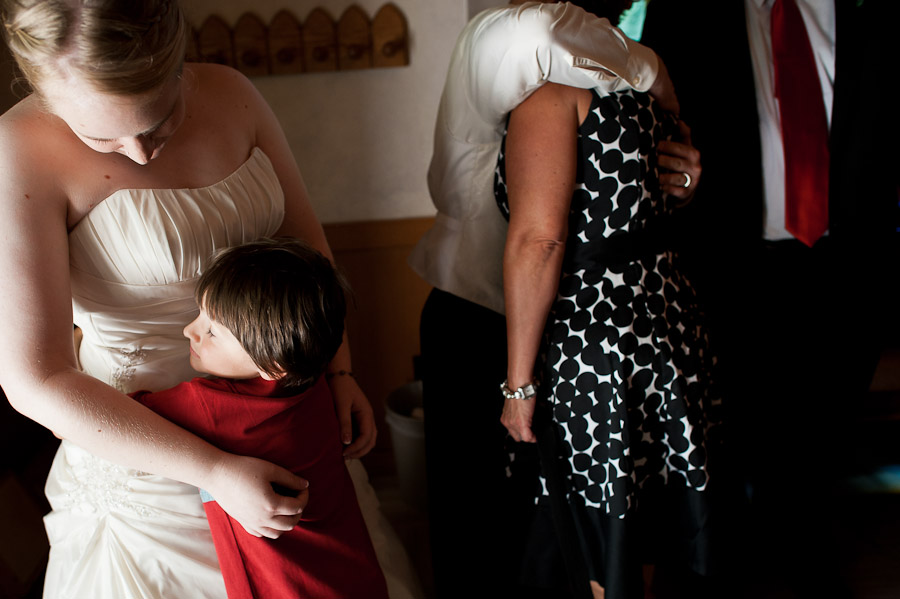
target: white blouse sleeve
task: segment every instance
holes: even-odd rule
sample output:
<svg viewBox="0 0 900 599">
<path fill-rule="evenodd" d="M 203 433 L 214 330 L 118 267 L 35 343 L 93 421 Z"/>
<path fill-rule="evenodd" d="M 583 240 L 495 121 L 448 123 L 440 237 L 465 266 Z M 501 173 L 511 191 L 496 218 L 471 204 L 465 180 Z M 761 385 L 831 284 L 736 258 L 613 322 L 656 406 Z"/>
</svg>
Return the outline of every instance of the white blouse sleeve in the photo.
<svg viewBox="0 0 900 599">
<path fill-rule="evenodd" d="M 628 38 L 605 19 L 600 19 L 569 3 L 538 3 L 488 10 L 476 16 L 463 31 L 453 55 L 444 100 L 451 102 L 444 113 L 448 127 L 455 137 L 466 139 L 486 125 L 499 128 L 509 112 L 547 81 L 587 89 L 596 89 L 601 95 L 627 88 L 646 91 L 656 79 L 658 59 L 652 50 Z M 474 113 L 484 122 L 472 122 Z"/>
</svg>

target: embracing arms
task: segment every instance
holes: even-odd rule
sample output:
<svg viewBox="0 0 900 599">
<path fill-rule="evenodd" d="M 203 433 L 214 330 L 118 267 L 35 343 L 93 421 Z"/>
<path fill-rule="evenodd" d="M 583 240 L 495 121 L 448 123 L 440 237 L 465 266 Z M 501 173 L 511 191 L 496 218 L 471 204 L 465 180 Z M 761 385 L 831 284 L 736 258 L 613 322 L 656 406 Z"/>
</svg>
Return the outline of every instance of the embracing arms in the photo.
<svg viewBox="0 0 900 599">
<path fill-rule="evenodd" d="M 653 51 L 630 40 L 606 21 L 568 3 L 529 3 L 519 6 L 489 9 L 474 17 L 461 32 L 451 57 L 435 125 L 433 153 L 428 172 L 428 186 L 438 214 L 433 230 L 420 241 L 409 260 L 415 271 L 433 285 L 501 313 L 505 311 L 502 294 L 502 246 L 506 225 L 493 203 L 493 172 L 507 115 L 546 82 L 586 89 L 595 89 L 601 94 L 633 87 L 656 94 L 675 113 L 679 108 L 666 70 Z M 480 267 L 473 271 L 465 266 L 476 261 Z"/>
<path fill-rule="evenodd" d="M 268 463 L 225 453 L 162 418 L 112 388 L 77 370 L 72 343 L 72 309 L 69 276 L 66 197 L 55 175 L 81 167 L 78 145 L 68 145 L 49 118 L 21 108 L 0 122 L 0 307 L 7 323 L 0 339 L 0 382 L 13 408 L 94 454 L 126 466 L 159 474 L 205 488 L 224 500 L 226 509 L 254 534 L 275 537 L 294 526 L 306 498 L 282 498 L 271 492 L 270 479 L 295 488 L 304 486 L 306 482 Z"/>
<path fill-rule="evenodd" d="M 72 345 L 72 297 L 69 272 L 68 228 L 111 191 L 109 179 L 139 187 L 172 187 L 172 164 L 187 163 L 179 153 L 164 153 L 164 162 L 139 166 L 116 154 L 103 154 L 88 148 L 60 120 L 46 112 L 34 98 L 25 99 L 0 118 L 0 308 L 7 319 L 0 341 L 0 382 L 13 408 L 94 454 L 128 467 L 173 478 L 208 490 L 217 496 L 225 509 L 254 534 L 274 537 L 295 526 L 308 495 L 287 499 L 272 492 L 270 480 L 295 489 L 304 489 L 307 482 L 272 464 L 226 453 L 165 420 L 114 389 L 78 370 Z M 182 139 L 199 139 L 197 143 L 208 142 L 208 136 L 196 135 L 185 123 Z M 240 141 L 234 134 L 222 137 L 222 148 L 238 148 Z M 219 162 L 218 176 L 233 163 Z M 240 157 L 233 150 L 231 161 Z"/>
<path fill-rule="evenodd" d="M 606 20 L 595 16 L 572 4 L 546 2 L 487 10 L 474 17 L 460 35 L 451 58 L 438 118 L 438 129 L 445 129 L 455 139 L 484 144 L 498 137 L 506 115 L 538 88 L 548 82 L 584 89 L 594 89 L 601 95 L 632 88 L 638 91 L 649 91 L 666 110 L 677 114 L 679 109 L 673 86 L 663 63 L 651 49 L 631 40 Z"/>
<path fill-rule="evenodd" d="M 590 108 L 591 95 L 588 91 L 547 83 L 511 112 L 506 143 L 506 178 L 510 215 L 503 262 L 503 272 L 508 344 L 508 387 L 514 390 L 532 381 L 542 336 L 551 306 L 557 293 L 568 232 L 567 225 L 576 174 L 577 129 Z M 697 183 L 683 188 L 684 173 L 688 173 L 695 182 L 700 176 L 699 153 L 689 143 L 689 131 L 683 127 L 682 134 L 687 143 L 673 141 L 660 143 L 657 150 L 659 164 L 664 172 L 659 175 L 663 191 L 682 199 L 689 199 Z M 535 400 L 507 399 L 500 420 L 515 440 L 533 442 L 535 438 L 531 428 Z"/>
</svg>

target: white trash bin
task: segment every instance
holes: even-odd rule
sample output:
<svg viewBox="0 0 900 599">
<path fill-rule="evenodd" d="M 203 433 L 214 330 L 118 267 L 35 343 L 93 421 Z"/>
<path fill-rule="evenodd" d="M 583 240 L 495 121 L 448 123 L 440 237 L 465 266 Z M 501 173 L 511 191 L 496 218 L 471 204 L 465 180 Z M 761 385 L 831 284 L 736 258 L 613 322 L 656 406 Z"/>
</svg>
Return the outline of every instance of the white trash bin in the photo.
<svg viewBox="0 0 900 599">
<path fill-rule="evenodd" d="M 416 381 L 399 387 L 386 398 L 386 421 L 389 426 L 400 487 L 403 497 L 410 505 L 424 510 L 426 506 L 426 482 L 424 417 L 421 381 Z"/>
</svg>

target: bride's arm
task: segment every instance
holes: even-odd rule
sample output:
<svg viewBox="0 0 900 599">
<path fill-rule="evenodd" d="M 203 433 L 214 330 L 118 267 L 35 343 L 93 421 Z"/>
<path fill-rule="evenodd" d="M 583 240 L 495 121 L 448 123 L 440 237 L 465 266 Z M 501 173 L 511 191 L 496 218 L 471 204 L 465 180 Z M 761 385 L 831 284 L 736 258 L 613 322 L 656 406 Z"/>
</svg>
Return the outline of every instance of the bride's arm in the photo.
<svg viewBox="0 0 900 599">
<path fill-rule="evenodd" d="M 301 238 L 333 260 L 333 256 L 321 225 L 312 208 L 305 185 L 282 128 L 267 103 L 255 87 L 242 74 L 229 69 L 225 74 L 234 78 L 230 85 L 246 93 L 246 105 L 250 107 L 257 124 L 256 144 L 263 150 L 272 162 L 285 196 L 285 218 L 277 234 Z M 354 458 L 362 457 L 374 447 L 377 433 L 372 406 L 352 375 L 352 363 L 348 340 L 345 332 L 344 342 L 329 366 L 329 384 L 335 400 L 343 441 L 346 446 L 344 452 L 345 457 Z M 353 438 L 353 421 L 357 424 L 357 437 Z"/>
<path fill-rule="evenodd" d="M 6 324 L 0 339 L 0 384 L 14 409 L 96 455 L 133 468 L 166 476 L 205 488 L 250 531 L 272 538 L 294 526 L 304 500 L 277 496 L 271 491 L 270 480 L 293 488 L 304 484 L 302 480 L 269 463 L 225 453 L 164 419 L 105 384 L 77 370 L 72 340 L 72 316 L 65 198 L 48 170 L 77 167 L 54 155 L 52 138 L 31 142 L 47 129 L 34 130 L 35 118 L 24 127 L 0 119 L 0 311 Z"/>
</svg>

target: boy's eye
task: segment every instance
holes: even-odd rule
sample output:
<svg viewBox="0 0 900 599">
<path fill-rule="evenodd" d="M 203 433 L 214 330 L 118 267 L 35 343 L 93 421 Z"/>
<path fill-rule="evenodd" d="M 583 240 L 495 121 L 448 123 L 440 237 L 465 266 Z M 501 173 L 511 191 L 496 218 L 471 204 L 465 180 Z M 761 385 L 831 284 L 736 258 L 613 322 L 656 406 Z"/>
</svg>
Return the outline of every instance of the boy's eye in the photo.
<svg viewBox="0 0 900 599">
<path fill-rule="evenodd" d="M 211 328 L 208 328 L 207 332 L 205 333 L 211 337 L 212 337 L 216 336 L 212 333 Z"/>
</svg>

